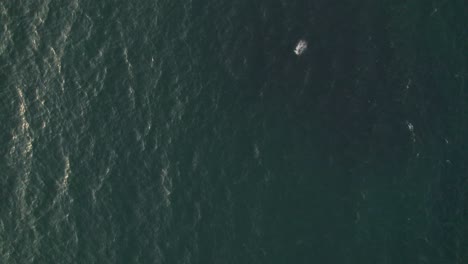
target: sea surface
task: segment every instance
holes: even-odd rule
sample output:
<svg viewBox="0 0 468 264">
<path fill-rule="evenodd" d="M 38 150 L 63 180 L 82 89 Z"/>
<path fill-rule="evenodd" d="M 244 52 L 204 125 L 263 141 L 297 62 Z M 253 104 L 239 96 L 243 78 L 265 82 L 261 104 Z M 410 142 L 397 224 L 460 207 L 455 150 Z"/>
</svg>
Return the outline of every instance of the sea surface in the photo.
<svg viewBox="0 0 468 264">
<path fill-rule="evenodd" d="M 468 256 L 468 3 L 464 0 L 232 0 L 0 0 L 0 264 L 61 263 L 264 264 L 368 264 L 467 264 Z M 308 48 L 300 57 L 292 52 L 300 39 L 308 42 Z"/>
</svg>

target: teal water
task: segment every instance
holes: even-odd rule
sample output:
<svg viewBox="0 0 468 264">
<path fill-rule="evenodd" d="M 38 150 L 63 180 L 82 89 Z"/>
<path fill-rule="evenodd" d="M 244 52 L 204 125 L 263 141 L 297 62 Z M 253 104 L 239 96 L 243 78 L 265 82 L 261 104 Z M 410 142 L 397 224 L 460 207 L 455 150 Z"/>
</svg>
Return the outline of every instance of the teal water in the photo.
<svg viewBox="0 0 468 264">
<path fill-rule="evenodd" d="M 0 199 L 0 263 L 411 263 L 468 263 L 468 100 L 467 89 L 468 35 L 466 21 L 468 7 L 464 0 L 440 1 L 351 1 L 323 0 L 197 1 L 139 0 L 135 1 L 45 0 L 0 1 Z M 292 52 L 299 39 L 308 40 L 308 50 L 300 57 Z"/>
</svg>

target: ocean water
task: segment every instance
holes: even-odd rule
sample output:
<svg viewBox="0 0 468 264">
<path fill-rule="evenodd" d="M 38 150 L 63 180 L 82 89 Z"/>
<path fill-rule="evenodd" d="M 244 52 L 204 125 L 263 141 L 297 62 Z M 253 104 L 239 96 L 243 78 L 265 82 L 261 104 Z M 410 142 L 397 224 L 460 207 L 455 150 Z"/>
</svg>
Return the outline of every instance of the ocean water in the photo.
<svg viewBox="0 0 468 264">
<path fill-rule="evenodd" d="M 468 58 L 467 3 L 463 0 L 435 1 L 267 0 L 252 1 L 196 0 L 113 0 L 1 0 L 0 5 L 0 263 L 198 263 L 202 264 L 259 263 L 468 263 L 468 96 L 467 92 Z M 293 54 L 294 47 L 301 38 L 308 42 L 308 49 L 300 57 Z"/>
</svg>

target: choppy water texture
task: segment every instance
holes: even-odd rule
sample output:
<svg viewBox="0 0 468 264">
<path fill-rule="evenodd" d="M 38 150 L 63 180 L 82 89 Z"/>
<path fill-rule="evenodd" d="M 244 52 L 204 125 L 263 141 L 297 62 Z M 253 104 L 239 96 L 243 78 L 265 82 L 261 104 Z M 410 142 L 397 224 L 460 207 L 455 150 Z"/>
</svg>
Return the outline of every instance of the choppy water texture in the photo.
<svg viewBox="0 0 468 264">
<path fill-rule="evenodd" d="M 468 115 L 467 66 L 468 58 L 467 5 L 464 0 L 362 1 L 315 0 L 203 1 L 138 0 L 134 1 L 48 0 L 0 0 L 0 157 L 0 263 L 297 263 L 468 263 Z M 292 52 L 299 39 L 308 40 L 308 50 L 300 57 Z"/>
</svg>

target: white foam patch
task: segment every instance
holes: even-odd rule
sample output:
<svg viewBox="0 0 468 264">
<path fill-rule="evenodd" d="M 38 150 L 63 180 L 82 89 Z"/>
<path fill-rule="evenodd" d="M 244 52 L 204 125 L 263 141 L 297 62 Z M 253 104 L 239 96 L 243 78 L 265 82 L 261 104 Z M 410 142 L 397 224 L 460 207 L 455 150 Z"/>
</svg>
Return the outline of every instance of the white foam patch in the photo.
<svg viewBox="0 0 468 264">
<path fill-rule="evenodd" d="M 62 183 L 62 187 L 65 188 L 68 186 L 68 180 L 71 172 L 70 167 L 70 161 L 69 156 L 65 156 L 65 162 L 64 175 Z"/>
<path fill-rule="evenodd" d="M 306 41 L 302 39 L 300 40 L 299 40 L 294 50 L 294 53 L 299 56 L 303 54 L 307 49 L 308 45 L 307 41 Z"/>
<path fill-rule="evenodd" d="M 411 135 L 411 138 L 413 142 L 413 144 L 416 140 L 414 129 L 414 128 L 413 124 L 408 121 L 406 121 L 407 126 L 409 131 Z"/>
</svg>

